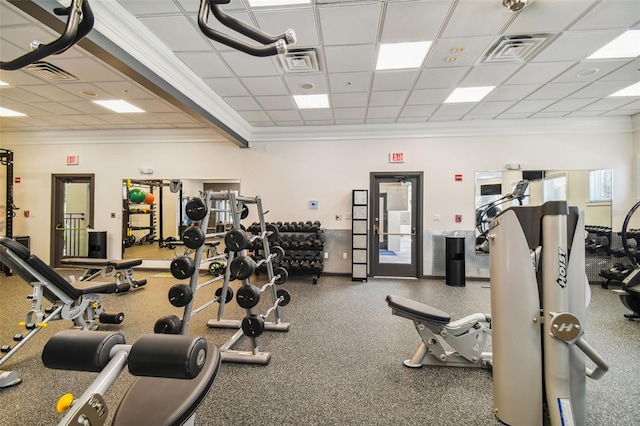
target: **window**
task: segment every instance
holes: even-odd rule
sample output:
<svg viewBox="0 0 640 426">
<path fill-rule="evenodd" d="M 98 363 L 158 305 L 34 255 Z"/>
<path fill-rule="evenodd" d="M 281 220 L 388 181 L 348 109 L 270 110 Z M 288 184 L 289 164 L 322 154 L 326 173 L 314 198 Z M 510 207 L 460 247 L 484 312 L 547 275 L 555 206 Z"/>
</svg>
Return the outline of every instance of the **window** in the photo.
<svg viewBox="0 0 640 426">
<path fill-rule="evenodd" d="M 589 172 L 589 186 L 588 201 L 590 202 L 611 201 L 612 197 L 612 170 L 608 169 L 609 170 L 594 170 Z"/>
<path fill-rule="evenodd" d="M 543 197 L 544 201 L 559 201 L 566 200 L 566 188 L 567 178 L 565 174 L 560 175 L 552 176 L 544 179 L 543 188 Z"/>
</svg>

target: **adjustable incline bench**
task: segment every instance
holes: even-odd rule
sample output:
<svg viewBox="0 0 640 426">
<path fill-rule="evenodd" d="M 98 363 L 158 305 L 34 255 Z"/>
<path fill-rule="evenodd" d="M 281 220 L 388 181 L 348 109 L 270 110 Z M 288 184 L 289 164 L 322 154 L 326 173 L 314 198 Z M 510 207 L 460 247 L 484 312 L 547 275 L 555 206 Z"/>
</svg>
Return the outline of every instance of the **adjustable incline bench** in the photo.
<svg viewBox="0 0 640 426">
<path fill-rule="evenodd" d="M 58 320 L 70 320 L 74 322 L 74 327 L 83 330 L 93 330 L 97 328 L 97 322 L 113 324 L 120 324 L 124 318 L 124 313 L 108 314 L 104 312 L 99 294 L 107 294 L 116 292 L 117 288 L 115 283 L 97 285 L 89 288 L 80 289 L 76 288 L 68 282 L 53 269 L 47 265 L 38 257 L 30 253 L 29 249 L 15 241 L 6 237 L 0 237 L 0 261 L 13 270 L 13 272 L 33 287 L 33 292 L 28 298 L 31 302 L 31 309 L 27 312 L 25 321 L 18 324 L 30 330 L 26 336 L 19 334 L 14 335 L 14 340 L 18 343 L 12 348 L 8 345 L 2 346 L 1 350 L 4 355 L 0 360 L 0 367 L 41 329 L 47 326 L 49 321 Z M 22 382 L 16 372 L 0 370 L 0 388 L 14 385 Z M 47 300 L 53 305 L 49 308 L 43 309 L 43 299 Z M 2 320 L 7 323 L 7 318 Z"/>
<path fill-rule="evenodd" d="M 137 280 L 134 277 L 133 267 L 138 266 L 143 263 L 142 259 L 115 260 L 94 258 L 70 258 L 61 259 L 62 264 L 69 267 L 75 267 L 85 269 L 84 273 L 77 279 L 80 281 L 90 281 L 101 275 L 106 278 L 114 277 L 117 288 L 116 293 L 123 293 L 143 286 L 147 283 L 147 279 Z"/>
</svg>

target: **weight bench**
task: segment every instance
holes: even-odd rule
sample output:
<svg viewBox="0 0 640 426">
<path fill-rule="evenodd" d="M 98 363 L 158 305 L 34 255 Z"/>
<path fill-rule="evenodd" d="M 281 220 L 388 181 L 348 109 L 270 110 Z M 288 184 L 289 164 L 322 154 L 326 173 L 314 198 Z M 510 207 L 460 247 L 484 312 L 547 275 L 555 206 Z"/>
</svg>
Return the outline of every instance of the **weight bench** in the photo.
<svg viewBox="0 0 640 426">
<path fill-rule="evenodd" d="M 393 314 L 412 320 L 422 340 L 413 357 L 403 362 L 405 366 L 415 368 L 427 365 L 491 368 L 492 364 L 492 353 L 483 351 L 488 339 L 491 335 L 491 318 L 489 314 L 476 313 L 452 322 L 450 315 L 428 305 L 404 297 L 393 295 L 387 295 L 386 301 Z M 449 346 L 452 350 L 448 349 L 443 343 Z"/>
<path fill-rule="evenodd" d="M 117 288 L 116 293 L 123 293 L 143 286 L 147 283 L 147 279 L 137 280 L 134 277 L 133 267 L 138 266 L 142 264 L 142 259 L 115 260 L 91 258 L 81 258 L 72 257 L 68 258 L 64 258 L 60 261 L 64 266 L 81 268 L 85 270 L 78 280 L 81 281 L 90 281 L 100 275 L 106 278 L 116 277 L 115 278 Z"/>
<path fill-rule="evenodd" d="M 116 283 L 102 284 L 82 289 L 76 288 L 39 258 L 31 253 L 28 248 L 7 237 L 0 237 L 0 261 L 13 270 L 13 272 L 33 287 L 33 292 L 28 298 L 31 302 L 31 309 L 27 312 L 25 321 L 18 323 L 29 331 L 27 335 L 18 334 L 14 335 L 15 346 L 3 345 L 0 351 L 4 354 L 0 361 L 0 366 L 4 363 L 41 329 L 47 327 L 48 322 L 55 320 L 70 320 L 74 322 L 74 327 L 83 330 L 93 330 L 97 328 L 97 322 L 113 324 L 120 324 L 124 318 L 124 313 L 110 314 L 105 313 L 99 294 L 115 293 L 117 289 Z M 0 388 L 15 385 L 21 382 L 16 372 L 0 370 Z M 43 298 L 51 303 L 51 307 L 43 309 Z"/>
<path fill-rule="evenodd" d="M 218 373 L 222 361 L 217 346 L 207 343 L 203 337 L 155 334 L 143 336 L 132 345 L 126 345 L 124 336 L 119 333 L 98 331 L 90 333 L 83 333 L 76 330 L 65 330 L 54 335 L 43 348 L 42 359 L 45 366 L 55 369 L 96 372 L 101 373 L 78 399 L 69 394 L 63 395 L 56 405 L 57 411 L 65 414 L 59 425 L 88 424 L 79 420 L 87 420 L 91 426 L 103 425 L 108 415 L 108 409 L 103 396 L 127 365 L 131 374 L 138 377 L 125 394 L 113 417 L 112 426 L 155 425 L 193 425 L 195 411 L 210 389 Z M 69 347 L 75 348 L 71 353 Z"/>
</svg>

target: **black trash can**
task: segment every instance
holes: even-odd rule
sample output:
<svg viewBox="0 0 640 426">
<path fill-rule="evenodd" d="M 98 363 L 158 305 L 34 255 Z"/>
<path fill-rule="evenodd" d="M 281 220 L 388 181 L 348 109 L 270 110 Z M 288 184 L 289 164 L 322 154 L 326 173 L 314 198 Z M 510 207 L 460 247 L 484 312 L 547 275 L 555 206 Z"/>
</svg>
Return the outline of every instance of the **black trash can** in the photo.
<svg viewBox="0 0 640 426">
<path fill-rule="evenodd" d="M 465 238 L 463 237 L 446 236 L 445 259 L 446 284 L 452 286 L 465 286 Z"/>
<path fill-rule="evenodd" d="M 88 257 L 90 258 L 107 259 L 107 231 L 89 231 L 88 234 Z"/>
</svg>

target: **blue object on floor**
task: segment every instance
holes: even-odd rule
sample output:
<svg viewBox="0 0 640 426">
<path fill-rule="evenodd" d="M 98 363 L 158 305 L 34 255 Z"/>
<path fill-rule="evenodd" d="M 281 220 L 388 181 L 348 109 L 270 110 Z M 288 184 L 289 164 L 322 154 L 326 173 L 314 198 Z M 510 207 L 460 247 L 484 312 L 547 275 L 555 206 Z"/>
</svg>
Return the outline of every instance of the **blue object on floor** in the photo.
<svg viewBox="0 0 640 426">
<path fill-rule="evenodd" d="M 394 251 L 386 250 L 379 250 L 379 254 L 382 255 L 392 256 L 396 256 L 396 253 Z"/>
</svg>

